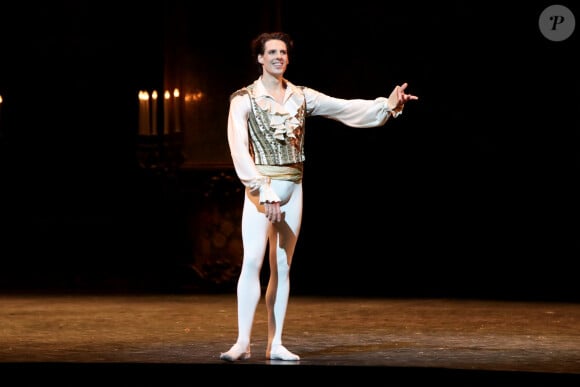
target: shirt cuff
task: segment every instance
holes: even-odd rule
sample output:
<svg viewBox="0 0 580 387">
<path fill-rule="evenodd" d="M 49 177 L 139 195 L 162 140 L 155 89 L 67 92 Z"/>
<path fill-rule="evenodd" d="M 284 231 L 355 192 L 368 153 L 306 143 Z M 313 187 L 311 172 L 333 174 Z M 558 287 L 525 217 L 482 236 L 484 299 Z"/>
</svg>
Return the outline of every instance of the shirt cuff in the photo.
<svg viewBox="0 0 580 387">
<path fill-rule="evenodd" d="M 262 185 L 259 189 L 260 196 L 259 199 L 260 204 L 280 202 L 281 201 L 277 194 L 275 193 L 271 187 L 270 182 L 266 184 Z"/>
<path fill-rule="evenodd" d="M 259 176 L 252 181 L 249 186 L 252 192 L 258 190 L 259 192 L 259 200 L 260 204 L 277 202 L 281 201 L 277 194 L 272 190 L 271 185 L 271 178 L 267 176 Z"/>
</svg>

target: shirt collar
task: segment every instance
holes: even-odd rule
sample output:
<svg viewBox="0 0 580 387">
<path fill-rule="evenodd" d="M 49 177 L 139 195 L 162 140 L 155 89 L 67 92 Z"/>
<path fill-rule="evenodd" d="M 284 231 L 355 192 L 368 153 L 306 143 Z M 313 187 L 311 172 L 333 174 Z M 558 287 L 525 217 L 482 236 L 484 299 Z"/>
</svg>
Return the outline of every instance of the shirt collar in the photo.
<svg viewBox="0 0 580 387">
<path fill-rule="evenodd" d="M 271 97 L 267 91 L 262 81 L 261 75 L 254 83 L 254 96 L 257 98 L 264 98 Z M 300 95 L 300 91 L 296 86 L 286 79 L 283 79 L 286 84 L 287 88 L 286 87 L 285 101 L 292 97 L 294 95 Z"/>
</svg>

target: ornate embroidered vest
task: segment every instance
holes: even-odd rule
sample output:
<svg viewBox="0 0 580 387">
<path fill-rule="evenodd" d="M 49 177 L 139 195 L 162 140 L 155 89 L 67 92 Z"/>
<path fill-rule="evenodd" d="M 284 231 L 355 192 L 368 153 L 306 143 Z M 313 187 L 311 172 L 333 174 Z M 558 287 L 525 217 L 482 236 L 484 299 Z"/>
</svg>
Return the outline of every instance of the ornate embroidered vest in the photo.
<svg viewBox="0 0 580 387">
<path fill-rule="evenodd" d="M 253 93 L 254 85 L 250 85 L 235 92 L 232 96 L 248 94 L 250 98 L 252 110 L 248 122 L 250 141 L 250 152 L 253 156 L 254 160 L 257 165 L 284 165 L 300 163 L 304 161 L 304 130 L 306 105 L 305 98 L 295 117 L 288 115 L 287 117 L 281 116 L 273 117 L 273 114 L 261 108 L 257 102 Z M 272 123 L 273 119 L 280 122 Z M 279 129 L 282 127 L 287 129 Z"/>
</svg>

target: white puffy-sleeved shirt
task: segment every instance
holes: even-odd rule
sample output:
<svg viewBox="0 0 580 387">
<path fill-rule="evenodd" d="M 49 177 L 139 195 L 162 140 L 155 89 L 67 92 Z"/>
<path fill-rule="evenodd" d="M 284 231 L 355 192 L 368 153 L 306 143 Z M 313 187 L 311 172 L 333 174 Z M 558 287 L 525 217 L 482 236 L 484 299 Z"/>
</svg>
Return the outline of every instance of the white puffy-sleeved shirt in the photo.
<svg viewBox="0 0 580 387">
<path fill-rule="evenodd" d="M 232 94 L 228 116 L 227 133 L 231 155 L 236 173 L 241 182 L 252 190 L 260 189 L 260 203 L 280 201 L 276 194 L 270 189 L 269 178 L 260 173 L 256 165 L 280 165 L 300 163 L 304 161 L 303 139 L 305 118 L 311 116 L 321 116 L 338 121 L 348 126 L 357 128 L 376 127 L 384 125 L 393 112 L 388 106 L 386 97 L 379 97 L 373 100 L 357 99 L 342 99 L 329 96 L 308 87 L 298 87 L 286 80 L 286 90 L 283 104 L 278 103 L 266 90 L 260 78 L 251 85 Z M 254 125 L 253 130 L 258 129 L 269 132 L 260 139 L 268 138 L 270 143 L 276 142 L 270 150 L 288 142 L 288 149 L 294 149 L 282 157 L 266 157 L 265 144 L 258 144 L 254 135 L 250 135 L 250 125 Z"/>
</svg>

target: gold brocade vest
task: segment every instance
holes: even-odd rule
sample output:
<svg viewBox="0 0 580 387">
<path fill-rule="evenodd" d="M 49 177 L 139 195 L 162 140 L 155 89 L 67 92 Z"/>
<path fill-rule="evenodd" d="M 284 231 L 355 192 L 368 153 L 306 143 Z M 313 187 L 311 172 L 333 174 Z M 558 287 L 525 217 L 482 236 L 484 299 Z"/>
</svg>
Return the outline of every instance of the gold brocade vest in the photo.
<svg viewBox="0 0 580 387">
<path fill-rule="evenodd" d="M 304 162 L 304 131 L 306 104 L 305 99 L 294 117 L 288 116 L 288 120 L 277 124 L 280 126 L 292 127 L 293 129 L 281 135 L 273 125 L 271 113 L 259 106 L 253 93 L 253 84 L 234 92 L 232 96 L 248 94 L 250 98 L 252 110 L 248 122 L 250 142 L 250 152 L 254 159 L 255 165 L 265 165 L 274 166 L 294 164 L 298 164 Z M 277 116 L 277 121 L 283 120 L 283 117 Z M 292 120 L 296 124 L 290 125 L 289 120 Z"/>
</svg>

